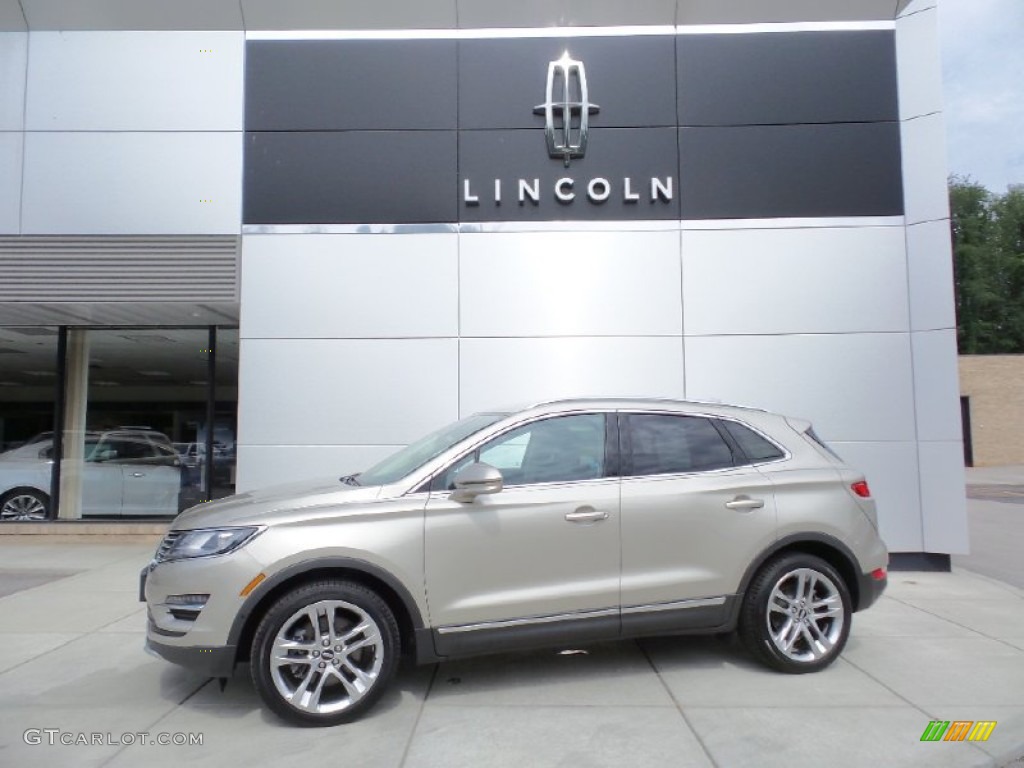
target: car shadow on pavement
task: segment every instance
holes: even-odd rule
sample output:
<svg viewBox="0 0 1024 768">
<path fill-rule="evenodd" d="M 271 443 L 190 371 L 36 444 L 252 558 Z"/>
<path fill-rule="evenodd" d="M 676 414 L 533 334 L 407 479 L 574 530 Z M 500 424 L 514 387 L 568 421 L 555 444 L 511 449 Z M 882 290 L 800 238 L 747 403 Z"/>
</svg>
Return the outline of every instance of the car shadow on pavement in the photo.
<svg viewBox="0 0 1024 768">
<path fill-rule="evenodd" d="M 160 682 L 160 694 L 164 699 L 175 702 L 178 706 L 169 717 L 175 720 L 195 721 L 201 723 L 210 719 L 241 720 L 256 715 L 266 725 L 293 728 L 265 708 L 252 683 L 249 664 L 245 663 L 237 666 L 234 673 L 222 688 L 220 679 L 199 677 L 183 668 L 171 665 L 163 672 Z M 434 667 L 408 668 L 403 666 L 398 670 L 395 678 L 375 705 L 371 714 L 382 714 L 406 705 L 410 699 L 423 700 Z M 191 692 L 182 699 L 180 692 L 186 688 Z"/>
</svg>

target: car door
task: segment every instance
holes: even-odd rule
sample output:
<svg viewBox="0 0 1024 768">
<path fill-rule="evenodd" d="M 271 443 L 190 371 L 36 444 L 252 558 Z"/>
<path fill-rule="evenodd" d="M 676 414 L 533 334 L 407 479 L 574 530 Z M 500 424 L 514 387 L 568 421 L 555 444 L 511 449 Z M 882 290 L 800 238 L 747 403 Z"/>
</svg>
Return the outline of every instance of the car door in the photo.
<svg viewBox="0 0 1024 768">
<path fill-rule="evenodd" d="M 623 624 L 626 631 L 715 626 L 726 616 L 744 572 L 755 556 L 770 544 L 776 536 L 776 512 L 771 482 L 739 455 L 739 449 L 716 419 L 675 413 L 627 413 L 620 420 L 624 454 L 622 490 L 622 584 Z"/>
<path fill-rule="evenodd" d="M 122 511 L 123 481 L 121 468 L 116 461 L 116 449 L 105 441 L 93 437 L 86 438 L 82 468 L 82 516 L 120 516 Z"/>
<path fill-rule="evenodd" d="M 619 484 L 616 469 L 614 422 L 604 413 L 582 413 L 542 418 L 506 432 L 460 458 L 434 479 L 425 517 L 425 573 L 429 609 L 437 651 L 443 655 L 488 651 L 531 643 L 548 644 L 553 637 L 616 637 L 619 630 Z M 499 493 L 479 496 L 469 503 L 453 500 L 451 491 L 457 471 L 476 461 L 491 464 L 503 472 L 504 488 Z"/>
<path fill-rule="evenodd" d="M 175 453 L 169 448 L 152 443 L 143 436 L 135 437 L 122 437 L 112 441 L 117 447 L 117 461 L 121 470 L 123 482 L 123 514 L 127 516 L 168 516 L 178 514 L 178 497 L 181 485 L 179 461 Z"/>
</svg>

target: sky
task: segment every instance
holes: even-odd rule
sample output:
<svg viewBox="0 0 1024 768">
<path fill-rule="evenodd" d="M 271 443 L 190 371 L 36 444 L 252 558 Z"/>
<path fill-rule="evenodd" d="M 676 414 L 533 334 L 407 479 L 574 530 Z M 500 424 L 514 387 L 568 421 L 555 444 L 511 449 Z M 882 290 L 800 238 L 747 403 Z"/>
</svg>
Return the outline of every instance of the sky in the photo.
<svg viewBox="0 0 1024 768">
<path fill-rule="evenodd" d="M 1024 0 L 939 0 L 938 8 L 945 101 L 944 107 L 950 173 L 969 177 L 995 193 L 1004 193 L 1010 183 L 1024 184 Z"/>
</svg>

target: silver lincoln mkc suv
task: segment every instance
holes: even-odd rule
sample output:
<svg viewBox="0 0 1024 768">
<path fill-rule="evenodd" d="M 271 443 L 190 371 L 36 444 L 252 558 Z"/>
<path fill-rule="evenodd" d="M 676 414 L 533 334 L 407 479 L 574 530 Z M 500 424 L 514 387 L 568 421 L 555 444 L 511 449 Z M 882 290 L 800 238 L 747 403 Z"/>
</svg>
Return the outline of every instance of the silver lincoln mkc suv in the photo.
<svg viewBox="0 0 1024 768">
<path fill-rule="evenodd" d="M 879 536 L 875 505 L 864 476 L 849 467 L 816 437 L 808 422 L 747 408 L 663 400 L 581 399 L 545 403 L 514 412 L 479 412 L 423 438 L 364 472 L 313 486 L 288 486 L 246 493 L 196 507 L 179 515 L 141 576 L 148 612 L 147 647 L 166 659 L 220 678 L 230 677 L 237 664 L 249 662 L 254 685 L 267 706 L 284 719 L 302 725 L 331 725 L 351 720 L 368 709 L 387 686 L 403 653 L 424 664 L 461 656 L 643 636 L 737 631 L 752 656 L 783 673 L 812 672 L 832 664 L 847 642 L 853 613 L 872 605 L 886 586 L 887 551 Z"/>
</svg>

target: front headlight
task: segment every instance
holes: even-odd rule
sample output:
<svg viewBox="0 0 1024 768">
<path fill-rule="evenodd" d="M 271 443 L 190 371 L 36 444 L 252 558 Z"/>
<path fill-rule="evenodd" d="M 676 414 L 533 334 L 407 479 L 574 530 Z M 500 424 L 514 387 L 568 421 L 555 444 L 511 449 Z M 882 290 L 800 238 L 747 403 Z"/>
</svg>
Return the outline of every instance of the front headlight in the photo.
<svg viewBox="0 0 1024 768">
<path fill-rule="evenodd" d="M 240 547 L 257 534 L 262 529 L 257 527 L 232 527 L 234 528 L 200 529 L 174 532 L 177 536 L 166 550 L 160 553 L 165 561 L 219 555 L 228 553 Z"/>
</svg>

